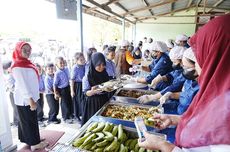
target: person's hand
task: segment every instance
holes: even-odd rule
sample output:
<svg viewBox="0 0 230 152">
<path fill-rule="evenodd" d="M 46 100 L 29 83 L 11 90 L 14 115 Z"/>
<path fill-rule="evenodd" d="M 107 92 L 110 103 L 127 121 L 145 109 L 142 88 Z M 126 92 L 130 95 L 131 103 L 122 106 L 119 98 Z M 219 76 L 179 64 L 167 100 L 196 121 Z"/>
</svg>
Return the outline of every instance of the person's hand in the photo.
<svg viewBox="0 0 230 152">
<path fill-rule="evenodd" d="M 139 139 L 138 141 L 138 145 L 143 148 L 150 150 L 161 150 L 162 147 L 166 141 L 160 137 L 153 134 L 147 133 L 149 132 L 144 131 L 144 133 L 143 131 L 145 139 L 142 143 Z"/>
<path fill-rule="evenodd" d="M 157 78 L 156 76 L 152 81 L 150 86 L 153 88 L 155 88 L 158 83 L 163 80 L 162 76 L 159 74 L 158 76 L 157 74 Z"/>
<path fill-rule="evenodd" d="M 172 92 L 168 92 L 164 94 L 160 99 L 160 103 L 163 104 L 168 100 L 169 100 L 171 95 L 172 95 Z"/>
<path fill-rule="evenodd" d="M 30 110 L 33 111 L 37 109 L 37 106 L 36 101 L 35 103 L 33 99 L 30 99 L 29 106 L 30 104 Z"/>
<path fill-rule="evenodd" d="M 158 125 L 154 126 L 156 128 L 161 130 L 166 128 L 170 126 L 170 125 L 174 125 L 173 122 L 173 117 L 171 115 L 163 114 L 155 114 L 153 117 L 153 119 L 157 120 L 162 123 L 158 123 Z"/>
<path fill-rule="evenodd" d="M 99 94 L 103 92 L 103 90 L 101 89 L 95 89 L 97 90 L 93 90 L 93 94 Z"/>
<path fill-rule="evenodd" d="M 73 98 L 75 96 L 75 92 L 73 91 L 71 91 L 71 97 Z"/>
<path fill-rule="evenodd" d="M 137 82 L 138 78 L 139 77 L 132 77 L 130 80 L 134 82 Z"/>
<path fill-rule="evenodd" d="M 91 88 L 92 95 L 99 94 L 104 90 L 100 89 L 98 86 L 94 86 L 92 87 Z"/>
<path fill-rule="evenodd" d="M 157 97 L 154 95 L 144 95 L 142 96 L 137 99 L 139 102 L 140 103 L 147 103 L 153 101 L 153 100 L 157 100 Z"/>
<path fill-rule="evenodd" d="M 59 94 L 55 93 L 54 96 L 55 100 L 59 100 L 60 96 Z"/>
</svg>

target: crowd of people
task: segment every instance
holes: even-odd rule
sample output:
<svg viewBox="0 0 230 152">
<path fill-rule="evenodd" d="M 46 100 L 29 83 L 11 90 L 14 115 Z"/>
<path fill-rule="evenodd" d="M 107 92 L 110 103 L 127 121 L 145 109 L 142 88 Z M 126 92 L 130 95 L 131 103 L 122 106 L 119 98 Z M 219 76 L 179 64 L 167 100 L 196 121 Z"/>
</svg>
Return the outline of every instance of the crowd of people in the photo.
<svg viewBox="0 0 230 152">
<path fill-rule="evenodd" d="M 226 15 L 212 20 L 195 34 L 191 38 L 183 34 L 177 36 L 175 42 L 170 39 L 166 42 L 155 40 L 149 37 L 148 42 L 146 37 L 135 46 L 127 40 L 122 41 L 121 46 L 106 45 L 99 52 L 93 47 L 89 48 L 86 53 L 87 62 L 83 53 L 77 52 L 74 55 L 74 65 L 67 65 L 66 59 L 60 56 L 55 58 L 55 63 L 47 63 L 44 67 L 29 60 L 32 48 L 28 42 L 18 42 L 13 53 L 13 61 L 7 61 L 2 65 L 6 75 L 6 84 L 14 111 L 14 125 L 18 126 L 20 141 L 30 145 L 32 150 L 45 147 L 47 144 L 40 139 L 38 125 L 47 120 L 48 125 L 49 123 L 59 124 L 61 120 L 57 118 L 60 106 L 63 122 L 68 123 L 73 123 L 78 120 L 83 125 L 111 98 L 114 92 L 106 92 L 101 90 L 98 85 L 113 79 L 119 78 L 121 74 L 135 74 L 131 81 L 146 84 L 158 93 L 150 95 L 144 95 L 138 98 L 139 102 L 144 104 L 155 101 L 159 101 L 168 113 L 172 112 L 178 115 L 155 115 L 153 119 L 159 119 L 163 122 L 158 129 L 163 129 L 171 125 L 177 125 L 176 138 L 176 145 L 171 144 L 157 137 L 146 132 L 143 134 L 147 139 L 143 142 L 139 142 L 139 145 L 148 149 L 157 149 L 163 151 L 183 151 L 180 147 L 189 148 L 205 146 L 206 149 L 210 149 L 210 145 L 230 144 L 230 127 L 228 122 L 230 121 L 228 96 L 229 84 L 229 55 L 230 51 L 229 34 L 229 27 L 230 15 Z M 49 107 L 48 119 L 44 118 L 44 98 L 47 102 Z M 142 64 L 145 60 L 152 62 L 147 66 Z M 196 128 L 200 125 L 200 129 Z"/>
</svg>

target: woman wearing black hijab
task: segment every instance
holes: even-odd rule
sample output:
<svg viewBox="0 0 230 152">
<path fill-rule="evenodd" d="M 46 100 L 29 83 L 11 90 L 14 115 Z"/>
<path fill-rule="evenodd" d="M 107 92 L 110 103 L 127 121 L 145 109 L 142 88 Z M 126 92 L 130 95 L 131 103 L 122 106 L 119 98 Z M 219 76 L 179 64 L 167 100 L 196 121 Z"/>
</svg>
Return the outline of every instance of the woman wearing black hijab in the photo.
<svg viewBox="0 0 230 152">
<path fill-rule="evenodd" d="M 97 53 L 93 53 L 91 59 L 89 66 L 89 70 L 87 74 L 86 73 L 83 79 L 83 91 L 85 95 L 85 99 L 83 107 L 82 121 L 82 125 L 86 123 L 109 99 L 108 98 L 108 94 L 99 90 L 97 86 L 102 83 L 108 81 L 109 81 L 109 77 L 106 71 L 106 63 L 104 55 L 102 53 L 96 52 Z"/>
<path fill-rule="evenodd" d="M 133 52 L 133 55 L 134 59 L 141 59 L 142 57 L 142 53 L 140 47 L 136 47 Z"/>
</svg>

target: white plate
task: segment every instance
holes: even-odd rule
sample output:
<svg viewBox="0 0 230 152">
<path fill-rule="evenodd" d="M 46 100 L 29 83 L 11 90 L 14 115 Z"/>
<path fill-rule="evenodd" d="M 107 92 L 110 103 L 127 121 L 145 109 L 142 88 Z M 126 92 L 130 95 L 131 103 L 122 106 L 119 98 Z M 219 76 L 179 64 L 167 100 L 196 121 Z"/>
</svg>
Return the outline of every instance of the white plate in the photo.
<svg viewBox="0 0 230 152">
<path fill-rule="evenodd" d="M 131 83 L 124 85 L 123 89 L 124 88 L 129 88 L 134 89 L 138 89 L 147 87 L 147 85 L 146 84 L 138 83 Z"/>
</svg>

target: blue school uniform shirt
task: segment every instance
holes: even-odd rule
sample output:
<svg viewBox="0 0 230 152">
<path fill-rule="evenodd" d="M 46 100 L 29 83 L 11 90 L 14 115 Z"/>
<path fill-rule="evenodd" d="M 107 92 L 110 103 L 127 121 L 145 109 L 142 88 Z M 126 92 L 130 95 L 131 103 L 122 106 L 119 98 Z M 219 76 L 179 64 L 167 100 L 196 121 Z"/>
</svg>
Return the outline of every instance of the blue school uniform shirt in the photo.
<svg viewBox="0 0 230 152">
<path fill-rule="evenodd" d="M 79 65 L 75 64 L 72 69 L 71 74 L 71 78 L 70 79 L 76 82 L 82 82 L 82 80 L 85 74 L 85 65 Z"/>
<path fill-rule="evenodd" d="M 197 93 L 199 90 L 199 86 L 197 82 L 198 81 L 192 80 L 185 79 L 187 80 L 184 83 L 182 91 L 180 94 L 179 100 L 179 104 L 177 110 L 178 114 L 183 114 L 188 108 L 192 101 L 194 97 Z"/>
<path fill-rule="evenodd" d="M 151 70 L 151 73 L 145 78 L 146 82 L 150 84 L 153 79 L 159 74 L 164 75 L 172 70 L 172 63 L 169 57 L 164 52 L 159 59 L 154 60 L 152 64 L 153 64 L 155 65 L 151 65 L 149 66 Z"/>
<path fill-rule="evenodd" d="M 166 76 L 168 81 L 170 85 L 160 91 L 161 93 L 161 95 L 163 95 L 168 92 L 176 92 L 181 91 L 182 88 L 184 83 L 186 80 L 182 73 L 183 73 L 183 69 L 181 68 L 182 69 L 175 70 L 165 75 Z M 160 83 L 165 83 L 161 81 Z"/>
<path fill-rule="evenodd" d="M 45 89 L 45 83 L 44 85 L 45 75 L 41 74 L 43 75 L 39 75 L 39 91 L 40 93 L 44 93 Z"/>
<path fill-rule="evenodd" d="M 54 86 L 61 89 L 66 87 L 69 86 L 69 82 L 70 76 L 68 68 L 65 67 L 64 69 L 59 69 L 55 72 L 54 79 Z"/>
<path fill-rule="evenodd" d="M 91 89 L 91 87 L 88 80 L 88 75 L 87 77 L 86 73 L 82 80 L 82 90 L 85 94 L 86 92 L 87 91 Z"/>
<path fill-rule="evenodd" d="M 106 62 L 106 70 L 109 76 L 109 77 L 114 78 L 116 78 L 116 67 L 114 62 L 110 60 L 107 59 Z"/>
<path fill-rule="evenodd" d="M 87 75 L 89 70 L 89 64 L 91 63 L 87 62 L 85 65 L 85 75 Z"/>
<path fill-rule="evenodd" d="M 45 77 L 45 83 L 44 81 L 45 87 L 45 93 L 48 94 L 53 94 L 53 89 L 54 75 L 48 75 L 48 73 Z"/>
</svg>

